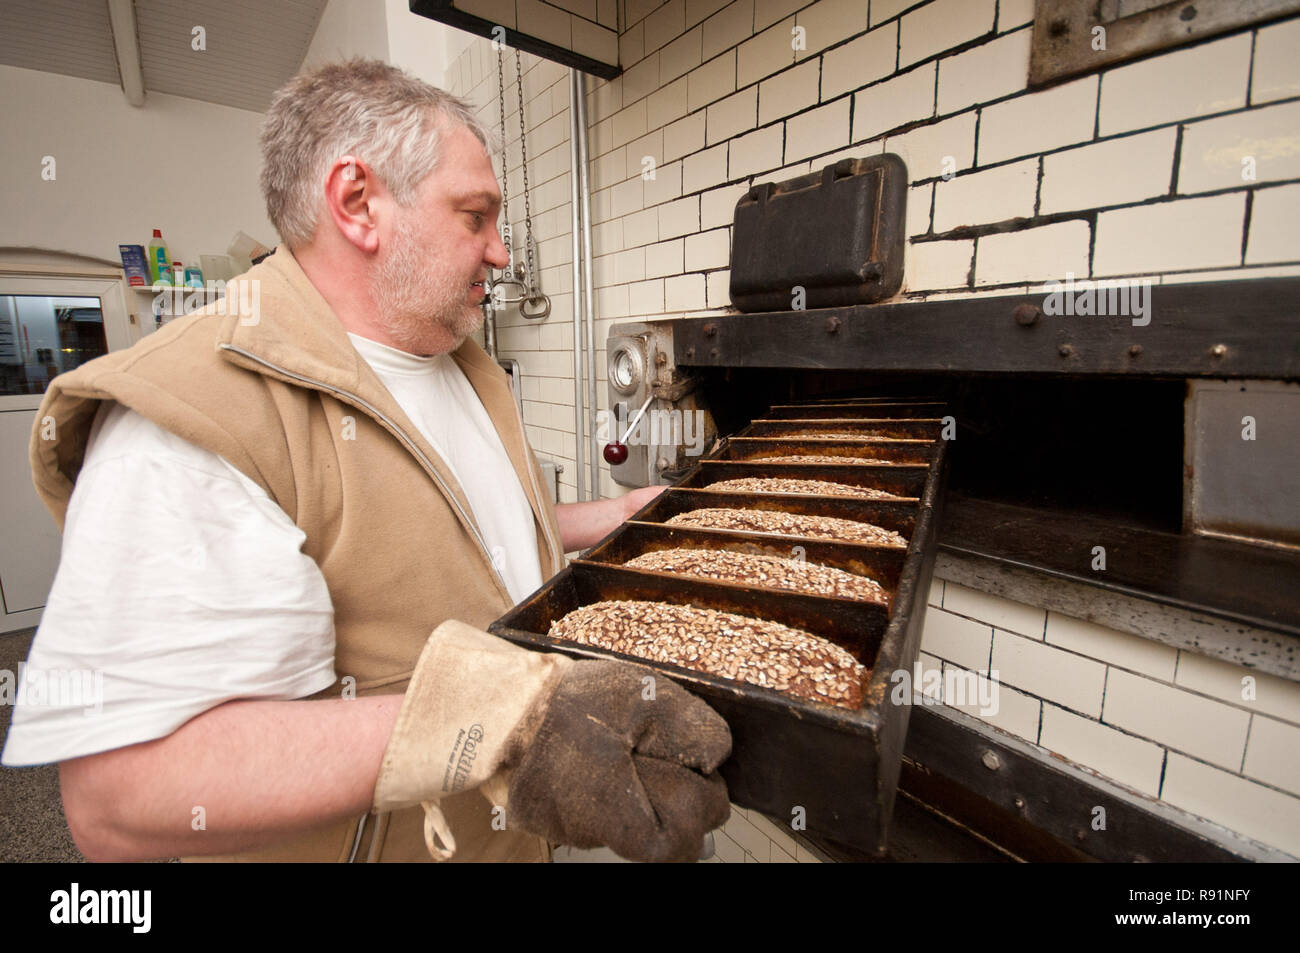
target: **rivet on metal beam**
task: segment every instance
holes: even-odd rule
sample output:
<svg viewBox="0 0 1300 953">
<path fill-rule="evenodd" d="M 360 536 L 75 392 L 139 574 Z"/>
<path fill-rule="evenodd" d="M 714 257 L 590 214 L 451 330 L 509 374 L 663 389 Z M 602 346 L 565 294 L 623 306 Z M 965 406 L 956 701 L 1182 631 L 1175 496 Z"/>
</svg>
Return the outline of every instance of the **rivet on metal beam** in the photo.
<svg viewBox="0 0 1300 953">
<path fill-rule="evenodd" d="M 715 323 L 710 322 L 705 325 L 703 329 L 703 332 L 706 337 L 712 337 L 716 335 L 718 329 Z"/>
<path fill-rule="evenodd" d="M 1023 797 L 1017 794 L 1013 799 L 1014 806 L 1019 810 L 1023 811 L 1025 809 L 1026 803 Z"/>
<path fill-rule="evenodd" d="M 1215 345 L 1210 348 L 1210 355 L 1215 358 L 1221 358 L 1225 356 L 1227 352 L 1227 346 L 1221 343 Z"/>
<path fill-rule="evenodd" d="M 1128 349 L 1128 354 L 1132 357 L 1137 357 L 1142 353 L 1143 347 L 1139 344 L 1131 344 Z"/>
<path fill-rule="evenodd" d="M 1073 354 L 1074 350 L 1073 346 L 1067 343 L 1059 346 L 1058 352 L 1061 357 L 1068 357 Z"/>
<path fill-rule="evenodd" d="M 842 324 L 841 320 L 839 317 L 832 315 L 825 320 L 825 331 L 830 334 L 837 333 Z"/>
<path fill-rule="evenodd" d="M 1001 767 L 1001 763 L 1000 759 L 996 753 L 990 749 L 986 749 L 983 753 L 981 760 L 985 767 L 992 771 L 996 771 Z"/>
<path fill-rule="evenodd" d="M 694 358 L 694 348 L 695 347 L 691 346 L 686 348 L 685 356 L 689 359 Z"/>
<path fill-rule="evenodd" d="M 1043 315 L 1041 308 L 1027 303 L 1022 303 L 1013 310 L 1013 316 L 1018 325 L 1028 327 L 1036 323 Z"/>
<path fill-rule="evenodd" d="M 712 348 L 710 351 L 710 359 L 717 359 L 720 353 L 718 348 Z"/>
</svg>

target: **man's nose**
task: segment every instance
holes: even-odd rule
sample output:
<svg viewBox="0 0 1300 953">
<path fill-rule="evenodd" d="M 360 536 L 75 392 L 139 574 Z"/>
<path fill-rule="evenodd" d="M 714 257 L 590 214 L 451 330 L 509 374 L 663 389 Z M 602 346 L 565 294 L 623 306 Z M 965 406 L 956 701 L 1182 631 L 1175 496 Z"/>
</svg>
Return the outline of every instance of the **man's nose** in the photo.
<svg viewBox="0 0 1300 953">
<path fill-rule="evenodd" d="M 499 230 L 494 228 L 483 258 L 495 269 L 503 269 L 509 264 L 510 256 L 501 238 Z"/>
</svg>

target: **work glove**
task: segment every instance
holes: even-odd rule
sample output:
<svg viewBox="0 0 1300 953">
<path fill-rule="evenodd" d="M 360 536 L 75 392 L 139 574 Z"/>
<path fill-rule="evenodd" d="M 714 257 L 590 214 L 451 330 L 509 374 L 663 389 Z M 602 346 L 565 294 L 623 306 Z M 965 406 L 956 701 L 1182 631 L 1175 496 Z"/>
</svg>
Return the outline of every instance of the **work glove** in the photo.
<svg viewBox="0 0 1300 953">
<path fill-rule="evenodd" d="M 608 846 L 629 860 L 695 860 L 705 833 L 725 822 L 730 810 L 725 786 L 715 769 L 729 755 L 731 739 L 725 722 L 703 702 L 645 667 L 610 661 L 575 661 L 561 654 L 532 652 L 453 619 L 433 630 L 416 665 L 381 765 L 372 808 L 381 813 L 421 803 L 426 811 L 425 840 L 433 858 L 444 861 L 455 854 L 455 840 L 437 803 L 443 797 L 477 788 L 504 812 L 505 826 L 576 847 Z"/>
<path fill-rule="evenodd" d="M 607 846 L 625 858 L 643 861 L 691 861 L 699 858 L 705 833 L 723 824 L 730 814 L 727 788 L 715 771 L 730 752 L 731 738 L 725 721 L 703 702 L 643 666 L 611 661 L 581 661 L 565 675 L 549 704 L 543 724 L 522 756 L 509 789 L 508 825 L 578 848 Z"/>
</svg>

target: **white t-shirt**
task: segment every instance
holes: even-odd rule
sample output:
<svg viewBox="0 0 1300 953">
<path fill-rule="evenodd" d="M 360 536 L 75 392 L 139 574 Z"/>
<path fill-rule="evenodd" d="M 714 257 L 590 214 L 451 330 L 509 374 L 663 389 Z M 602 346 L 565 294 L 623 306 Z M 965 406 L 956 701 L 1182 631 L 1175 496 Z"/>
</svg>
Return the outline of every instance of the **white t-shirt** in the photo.
<svg viewBox="0 0 1300 953">
<path fill-rule="evenodd" d="M 18 680 L 16 705 L 1 761 L 8 766 L 50 763 L 163 737 L 203 712 L 234 698 L 299 699 L 329 687 L 335 681 L 333 609 L 327 585 L 315 561 L 299 550 L 307 537 L 259 486 L 219 456 L 176 437 L 124 406 L 106 401 L 98 412 L 68 508 L 60 562 L 29 658 Z M 416 426 L 454 470 L 513 598 L 518 602 L 542 583 L 532 511 L 498 436 L 469 382 L 448 355 L 423 359 L 350 334 L 355 345 Z"/>
</svg>

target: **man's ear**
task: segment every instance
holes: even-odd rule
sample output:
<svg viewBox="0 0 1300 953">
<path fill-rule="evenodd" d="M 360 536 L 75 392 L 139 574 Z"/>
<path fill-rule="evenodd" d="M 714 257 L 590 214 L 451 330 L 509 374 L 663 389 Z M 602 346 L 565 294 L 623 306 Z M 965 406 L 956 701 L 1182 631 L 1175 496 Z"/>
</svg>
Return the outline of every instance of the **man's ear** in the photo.
<svg viewBox="0 0 1300 953">
<path fill-rule="evenodd" d="M 325 201 L 331 219 L 341 235 L 360 250 L 373 254 L 379 246 L 377 211 L 382 204 L 386 191 L 379 179 L 364 161 L 350 155 L 345 155 L 336 160 L 327 172 L 325 183 Z"/>
</svg>

